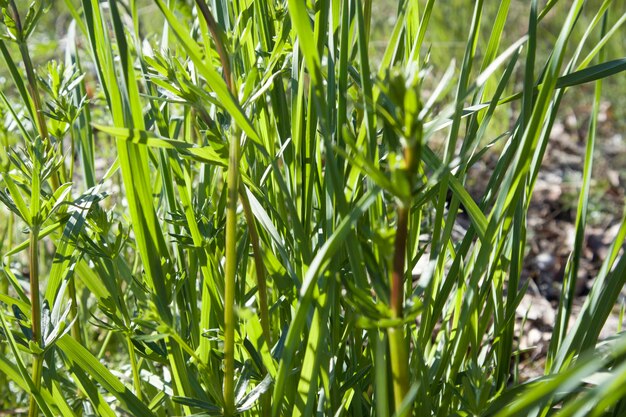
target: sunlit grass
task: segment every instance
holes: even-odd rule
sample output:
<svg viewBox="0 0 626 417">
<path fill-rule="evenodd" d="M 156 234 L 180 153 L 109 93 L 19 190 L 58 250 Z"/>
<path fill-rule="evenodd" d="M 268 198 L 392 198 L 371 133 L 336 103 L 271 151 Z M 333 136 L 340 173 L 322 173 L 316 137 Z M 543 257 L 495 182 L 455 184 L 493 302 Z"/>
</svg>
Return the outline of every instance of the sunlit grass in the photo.
<svg viewBox="0 0 626 417">
<path fill-rule="evenodd" d="M 619 252 L 626 236 L 626 221 L 618 233 L 580 316 L 567 333 L 587 219 L 593 155 L 603 78 L 623 76 L 626 60 L 606 53 L 623 33 L 619 2 L 532 2 L 523 19 L 513 13 L 511 1 L 502 1 L 496 11 L 481 0 L 463 5 L 462 14 L 468 16 L 461 54 L 440 66 L 441 50 L 433 61 L 426 52 L 441 29 L 441 3 L 401 1 L 384 50 L 371 50 L 373 3 L 366 0 L 320 0 L 313 11 L 305 1 L 195 1 L 193 6 L 179 2 L 65 1 L 64 8 L 75 20 L 69 28 L 61 64 L 35 68 L 32 57 L 38 20 L 47 15 L 43 3 L 26 8 L 5 0 L 0 50 L 13 84 L 1 94 L 3 144 L 0 199 L 7 214 L 0 227 L 3 275 L 0 280 L 0 388 L 2 408 L 28 407 L 28 415 L 84 415 L 416 416 L 623 415 L 625 337 L 599 341 L 599 334 L 626 280 L 626 258 Z M 528 285 L 521 278 L 527 236 L 526 219 L 536 179 L 563 97 L 586 83 L 594 88 L 573 254 L 569 260 L 544 377 L 523 384 L 518 380 L 515 311 Z M 469 171 L 491 147 L 500 151 L 483 196 L 475 201 L 465 185 Z M 558 19 L 560 30 L 552 39 L 541 27 L 543 19 Z M 460 237 L 455 228 L 461 209 L 470 223 Z M 511 40 L 506 27 L 526 28 Z M 417 262 L 426 266 L 414 277 Z"/>
</svg>

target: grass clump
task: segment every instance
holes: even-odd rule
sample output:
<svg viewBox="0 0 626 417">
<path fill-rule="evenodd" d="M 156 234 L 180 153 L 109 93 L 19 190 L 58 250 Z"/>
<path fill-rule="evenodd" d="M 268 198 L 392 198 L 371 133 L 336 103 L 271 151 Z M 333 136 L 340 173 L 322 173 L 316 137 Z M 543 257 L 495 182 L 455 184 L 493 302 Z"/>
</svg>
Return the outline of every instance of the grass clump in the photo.
<svg viewBox="0 0 626 417">
<path fill-rule="evenodd" d="M 512 1 L 501 1 L 494 21 L 484 22 L 483 0 L 474 1 L 462 60 L 440 72 L 430 68 L 425 40 L 437 2 L 400 1 L 387 47 L 374 68 L 370 54 L 371 0 L 193 2 L 66 0 L 63 6 L 73 19 L 64 42 L 64 61 L 36 69 L 31 54 L 32 35 L 51 4 L 38 2 L 26 8 L 4 0 L 1 51 L 13 86 L 0 94 L 3 112 L 0 198 L 3 208 L 0 303 L 2 398 L 4 408 L 26 407 L 29 416 L 115 415 L 408 416 L 624 415 L 625 337 L 597 340 L 626 279 L 626 259 L 620 252 L 626 233 L 624 221 L 577 321 L 570 323 L 586 222 L 593 153 L 603 79 L 626 70 L 626 59 L 606 59 L 604 49 L 620 36 L 625 15 L 611 13 L 618 2 L 569 1 L 559 35 L 547 50 L 539 50 L 540 23 L 560 1 L 531 2 L 526 34 L 512 42 L 503 42 Z M 527 287 L 520 279 L 526 244 L 526 217 L 538 173 L 564 93 L 586 83 L 595 83 L 573 252 L 568 263 L 544 377 L 521 383 L 517 372 L 516 309 Z M 475 202 L 465 186 L 469 171 L 496 143 L 501 151 L 482 198 Z M 510 117 L 510 129 L 491 136 L 494 125 Z M 460 235 L 454 232 L 460 216 L 466 216 L 470 226 Z M 577 43 L 571 37 L 583 20 L 589 24 Z M 418 262 L 426 265 L 419 276 L 412 275 Z M 523 73 L 521 86 L 511 75 Z M 143 29 L 163 25 L 159 33 Z"/>
</svg>

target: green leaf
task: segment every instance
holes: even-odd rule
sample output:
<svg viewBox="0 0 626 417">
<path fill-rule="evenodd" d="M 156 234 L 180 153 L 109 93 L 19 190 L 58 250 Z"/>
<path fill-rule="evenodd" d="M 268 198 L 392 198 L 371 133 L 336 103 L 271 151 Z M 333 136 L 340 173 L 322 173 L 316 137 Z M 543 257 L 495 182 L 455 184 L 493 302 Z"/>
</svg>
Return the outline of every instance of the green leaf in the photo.
<svg viewBox="0 0 626 417">
<path fill-rule="evenodd" d="M 87 350 L 76 341 L 66 334 L 57 340 L 57 346 L 75 367 L 76 366 L 96 381 L 110 394 L 116 397 L 124 408 L 134 416 L 139 417 L 147 416 L 148 417 L 155 416 L 145 404 L 140 400 L 96 358 Z"/>
<path fill-rule="evenodd" d="M 218 154 L 211 146 L 198 146 L 194 144 L 174 139 L 166 138 L 154 133 L 138 129 L 129 129 L 121 127 L 111 127 L 94 124 L 94 128 L 111 135 L 125 140 L 131 143 L 144 145 L 150 147 L 175 150 L 182 156 L 199 162 L 216 164 L 222 166 L 227 166 L 227 159 Z"/>
<path fill-rule="evenodd" d="M 564 88 L 578 85 L 606 78 L 617 74 L 626 70 L 626 58 L 622 58 L 610 61 L 609 61 L 579 70 L 565 75 L 558 78 L 556 85 L 557 88 Z"/>
</svg>

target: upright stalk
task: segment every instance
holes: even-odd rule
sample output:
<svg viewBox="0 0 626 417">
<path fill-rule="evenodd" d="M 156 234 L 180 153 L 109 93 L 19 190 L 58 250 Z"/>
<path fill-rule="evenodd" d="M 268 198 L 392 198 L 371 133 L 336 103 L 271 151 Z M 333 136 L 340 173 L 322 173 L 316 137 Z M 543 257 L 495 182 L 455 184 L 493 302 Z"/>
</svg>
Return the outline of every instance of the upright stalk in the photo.
<svg viewBox="0 0 626 417">
<path fill-rule="evenodd" d="M 404 286 L 404 271 L 406 247 L 406 242 L 408 234 L 408 226 L 409 208 L 401 204 L 397 210 L 397 226 L 394 247 L 393 267 L 391 277 L 391 305 L 392 313 L 394 318 L 401 318 L 403 314 Z"/>
<path fill-rule="evenodd" d="M 68 291 L 69 289 L 69 296 L 71 301 L 70 308 L 70 320 L 74 320 L 71 330 L 71 336 L 77 341 L 82 344 L 82 332 L 80 322 L 77 318 L 78 314 L 78 305 L 76 287 L 74 278 L 72 277 L 69 282 Z"/>
<path fill-rule="evenodd" d="M 417 180 L 421 151 L 422 127 L 417 117 L 417 107 L 406 109 L 405 135 L 406 140 L 403 146 L 404 165 L 401 169 L 410 187 L 407 193 L 398 204 L 397 211 L 397 220 L 390 288 L 391 292 L 390 299 L 391 314 L 394 319 L 403 319 L 403 312 L 406 256 L 410 210 L 412 199 L 412 192 Z M 388 328 L 391 368 L 392 373 L 395 413 L 398 413 L 410 388 L 408 343 L 404 324 Z M 412 412 L 410 407 L 401 415 L 410 416 Z"/>
<path fill-rule="evenodd" d="M 408 234 L 408 226 L 409 208 L 401 204 L 397 211 L 398 218 L 394 249 L 393 269 L 391 275 L 391 305 L 392 317 L 395 319 L 402 319 L 403 315 L 404 289 L 404 271 L 406 247 L 406 242 Z M 388 331 L 392 377 L 393 385 L 394 403 L 396 412 L 400 409 L 402 403 L 409 390 L 409 375 L 408 371 L 409 365 L 408 351 L 404 328 L 404 324 L 397 327 L 389 327 Z M 406 415 L 411 415 L 410 409 Z"/>
<path fill-rule="evenodd" d="M 239 155 L 240 149 L 239 136 L 235 127 L 234 134 L 229 143 L 229 160 L 227 178 L 227 199 L 225 256 L 226 258 L 224 296 L 224 373 L 223 387 L 224 416 L 233 416 L 235 412 L 234 382 L 234 350 L 235 316 L 234 312 L 236 281 L 237 257 L 236 245 L 237 235 L 237 210 L 239 183 Z M 235 97 L 233 84 L 234 80 L 230 68 L 230 63 L 223 44 L 220 30 L 207 5 L 204 0 L 196 0 L 196 4 L 206 22 L 217 49 L 223 68 L 223 75 L 229 90 Z"/>
<path fill-rule="evenodd" d="M 229 161 L 227 181 L 227 194 L 226 233 L 226 249 L 225 254 L 226 258 L 225 277 L 224 312 L 224 372 L 223 393 L 225 405 L 225 416 L 233 416 L 235 411 L 234 386 L 234 340 L 235 318 L 234 312 L 237 262 L 236 240 L 237 236 L 237 213 L 239 170 L 238 164 L 240 147 L 239 139 L 236 135 L 230 140 L 229 153 Z"/>
<path fill-rule="evenodd" d="M 42 106 L 33 65 L 30 56 L 26 40 L 23 36 L 23 33 L 21 19 L 16 5 L 14 0 L 10 0 L 11 9 L 16 27 L 16 31 L 19 35 L 18 41 L 19 49 L 24 65 L 28 82 L 28 87 L 33 103 L 36 118 L 35 122 L 42 139 L 47 140 L 48 138 L 48 132 L 43 113 L 41 112 Z"/>
<path fill-rule="evenodd" d="M 140 375 L 140 371 L 137 360 L 133 343 L 132 344 L 131 334 L 126 332 L 126 339 L 132 373 L 133 377 L 133 383 L 135 390 L 135 394 L 140 401 L 142 400 L 141 382 Z"/>
<path fill-rule="evenodd" d="M 39 262 L 38 244 L 39 236 L 39 226 L 35 225 L 31 227 L 30 237 L 29 256 L 31 307 L 32 341 L 36 348 L 41 347 L 41 313 L 39 283 L 39 270 L 38 266 Z M 43 359 L 41 353 L 35 353 L 33 359 L 32 379 L 35 387 L 35 391 L 39 391 L 41 387 L 41 382 Z M 29 417 L 36 417 L 38 414 L 38 406 L 34 395 L 31 395 L 29 406 Z"/>
<path fill-rule="evenodd" d="M 34 68 L 30 55 L 26 38 L 24 38 L 23 29 L 20 16 L 14 0 L 10 0 L 10 7 L 16 27 L 16 31 L 20 34 L 18 40 L 19 48 L 28 82 L 28 89 L 30 93 L 35 117 L 35 123 L 38 132 L 44 144 L 46 150 L 51 150 L 52 146 L 43 111 L 42 104 Z M 51 183 L 53 190 L 56 190 L 60 185 L 58 176 L 55 172 L 51 177 Z"/>
<path fill-rule="evenodd" d="M 235 298 L 236 258 L 236 210 L 238 199 L 238 194 L 243 207 L 254 256 L 262 329 L 268 348 L 271 348 L 271 336 L 269 324 L 269 311 L 267 297 L 267 287 L 258 234 L 249 201 L 244 187 L 239 187 L 239 159 L 240 149 L 239 136 L 236 132 L 230 142 L 229 151 L 227 215 L 226 226 L 226 252 L 224 326 L 224 387 L 225 415 L 229 416 L 234 414 L 235 410 L 234 395 L 234 328 L 235 324 L 234 309 Z M 196 4 L 206 23 L 213 39 L 223 68 L 223 75 L 226 83 L 233 97 L 237 98 L 237 92 L 234 86 L 235 80 L 223 40 L 222 33 L 205 0 L 196 0 Z"/>
<path fill-rule="evenodd" d="M 32 342 L 33 357 L 32 376 L 35 393 L 41 389 L 41 383 L 43 363 L 43 356 L 40 352 L 42 347 L 41 312 L 39 281 L 39 258 L 38 247 L 40 222 L 39 221 L 40 197 L 40 181 L 35 177 L 40 175 L 39 162 L 35 161 L 33 171 L 33 187 L 31 191 L 31 210 L 29 250 L 29 263 L 31 308 Z M 30 97 L 23 97 L 25 105 L 31 107 L 35 118 L 34 123 L 44 148 L 44 152 L 52 152 L 52 146 L 43 111 L 42 103 L 35 71 L 28 48 L 27 39 L 15 0 L 10 0 L 8 4 L 15 26 L 17 37 L 17 42 L 27 78 Z M 29 402 L 28 417 L 36 417 L 39 413 L 39 408 L 33 392 Z M 51 184 L 54 191 L 59 187 L 59 178 L 55 172 L 51 177 Z"/>
</svg>

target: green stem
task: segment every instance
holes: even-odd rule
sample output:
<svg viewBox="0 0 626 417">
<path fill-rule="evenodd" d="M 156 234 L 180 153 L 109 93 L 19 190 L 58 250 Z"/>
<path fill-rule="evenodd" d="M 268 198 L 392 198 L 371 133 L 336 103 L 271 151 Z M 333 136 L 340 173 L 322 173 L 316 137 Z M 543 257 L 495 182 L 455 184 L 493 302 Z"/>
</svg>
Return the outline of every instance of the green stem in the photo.
<svg viewBox="0 0 626 417">
<path fill-rule="evenodd" d="M 35 123 L 39 134 L 47 151 L 52 149 L 50 141 L 49 134 L 44 116 L 41 100 L 34 68 L 30 55 L 27 42 L 23 37 L 22 25 L 18 10 L 14 0 L 10 0 L 10 4 L 17 31 L 20 37 L 18 43 L 20 52 L 26 73 L 28 82 L 28 89 L 30 93 L 35 116 Z M 60 186 L 58 174 L 54 173 L 51 177 L 52 188 L 55 190 Z M 30 103 L 24 103 L 28 105 Z"/>
<path fill-rule="evenodd" d="M 395 412 L 400 409 L 401 405 L 409 390 L 409 361 L 407 345 L 403 327 L 399 327 L 395 328 L 391 327 L 388 331 L 390 354 L 393 388 Z M 411 412 L 410 407 L 408 412 L 404 414 L 410 416 Z"/>
<path fill-rule="evenodd" d="M 237 213 L 239 170 L 239 138 L 235 135 L 230 141 L 229 154 L 229 161 L 227 183 L 226 242 L 226 252 L 224 310 L 224 374 L 223 393 L 225 404 L 225 416 L 233 416 L 235 411 L 234 386 L 234 343 L 235 319 L 234 309 L 236 280 L 237 258 L 236 244 L 237 238 Z"/>
<path fill-rule="evenodd" d="M 20 52 L 24 64 L 32 100 L 35 108 L 36 124 L 42 139 L 47 139 L 48 137 L 47 127 L 43 116 L 41 103 L 33 65 L 31 60 L 26 41 L 23 37 L 23 30 L 20 15 L 14 0 L 10 0 L 10 4 L 14 21 L 16 26 L 16 30 L 19 35 L 18 42 Z"/>
<path fill-rule="evenodd" d="M 19 46 L 20 51 L 25 68 L 29 85 L 29 88 L 35 109 L 37 128 L 42 139 L 47 142 L 49 138 L 47 127 L 42 110 L 42 106 L 36 79 L 32 62 L 29 53 L 27 44 L 25 42 L 21 42 Z"/>
<path fill-rule="evenodd" d="M 140 372 L 133 344 L 131 338 L 130 334 L 127 333 L 126 336 L 127 345 L 129 353 L 133 377 L 133 382 L 135 390 L 135 395 L 141 402 L 142 398 L 141 383 L 140 376 Z"/>
<path fill-rule="evenodd" d="M 262 330 L 269 349 L 271 346 L 271 336 L 269 324 L 269 311 L 267 297 L 267 287 L 265 275 L 265 269 L 261 253 L 259 238 L 250 204 L 244 188 L 239 186 L 239 156 L 240 150 L 239 137 L 236 133 L 230 144 L 230 149 L 228 175 L 228 193 L 226 235 L 226 271 L 224 319 L 225 330 L 224 359 L 224 370 L 225 374 L 224 387 L 225 415 L 230 415 L 235 412 L 234 397 L 234 311 L 233 313 L 236 267 L 236 219 L 237 189 L 242 204 L 253 251 L 257 281 Z M 223 67 L 223 75 L 228 88 L 233 97 L 237 97 L 234 74 L 231 69 L 230 61 L 223 40 L 223 33 L 214 18 L 205 0 L 196 0 L 196 4 L 207 25 L 212 37 Z"/>
<path fill-rule="evenodd" d="M 39 230 L 38 226 L 31 226 L 29 254 L 30 260 L 30 283 L 31 305 L 32 341 L 36 347 L 40 347 L 41 343 L 41 313 L 39 283 L 39 267 L 38 238 Z M 32 376 L 33 381 L 36 393 L 41 387 L 41 379 L 43 363 L 43 357 L 39 354 L 34 354 Z M 36 417 L 38 414 L 38 406 L 34 395 L 31 395 L 29 406 L 29 417 Z"/>
<path fill-rule="evenodd" d="M 74 320 L 71 331 L 71 336 L 77 341 L 82 344 L 82 337 L 81 330 L 80 321 L 77 317 L 78 313 L 78 309 L 76 289 L 75 282 L 74 278 L 71 278 L 69 284 L 69 296 L 71 301 L 70 310 L 70 320 Z"/>
<path fill-rule="evenodd" d="M 36 392 L 40 391 L 41 386 L 41 382 L 43 363 L 43 355 L 35 354 L 33 360 L 33 372 L 32 377 L 35 387 Z M 35 395 L 31 395 L 29 405 L 29 410 L 28 417 L 37 417 L 39 414 L 39 408 L 35 399 Z"/>
</svg>

